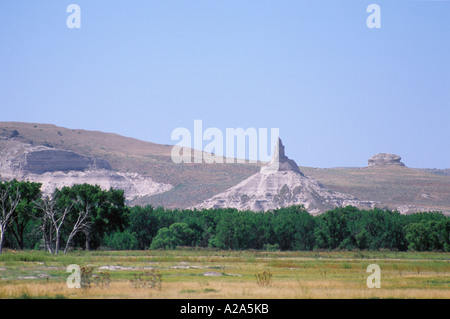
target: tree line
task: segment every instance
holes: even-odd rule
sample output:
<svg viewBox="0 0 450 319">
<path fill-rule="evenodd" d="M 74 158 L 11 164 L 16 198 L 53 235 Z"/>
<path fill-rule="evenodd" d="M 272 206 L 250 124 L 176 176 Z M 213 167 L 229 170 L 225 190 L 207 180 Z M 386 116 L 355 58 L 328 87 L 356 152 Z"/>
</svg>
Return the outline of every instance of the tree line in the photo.
<svg viewBox="0 0 450 319">
<path fill-rule="evenodd" d="M 4 246 L 16 249 L 43 249 L 57 255 L 62 248 L 65 252 L 74 247 L 82 247 L 87 250 L 98 248 L 102 243 L 105 235 L 115 231 L 122 231 L 127 222 L 127 209 L 123 190 L 110 189 L 106 191 L 95 185 L 84 184 L 56 189 L 51 196 L 43 196 L 40 190 L 42 185 L 38 183 L 13 180 L 0 182 L 0 254 Z"/>
<path fill-rule="evenodd" d="M 155 208 L 151 206 L 126 206 L 123 190 L 102 190 L 99 186 L 86 184 L 59 188 L 50 196 L 43 196 L 40 191 L 41 184 L 14 180 L 0 183 L 0 253 L 5 246 L 14 249 L 40 249 L 55 254 L 73 249 L 143 250 L 148 249 L 174 249 L 181 246 L 206 247 L 237 250 L 256 249 L 272 250 L 357 249 L 375 250 L 379 249 L 429 251 L 450 251 L 450 218 L 439 212 L 424 212 L 407 215 L 385 209 L 361 210 L 351 206 L 331 210 L 319 215 L 311 215 L 300 205 L 265 212 L 241 211 L 234 209 L 218 209 L 196 210 Z"/>
</svg>

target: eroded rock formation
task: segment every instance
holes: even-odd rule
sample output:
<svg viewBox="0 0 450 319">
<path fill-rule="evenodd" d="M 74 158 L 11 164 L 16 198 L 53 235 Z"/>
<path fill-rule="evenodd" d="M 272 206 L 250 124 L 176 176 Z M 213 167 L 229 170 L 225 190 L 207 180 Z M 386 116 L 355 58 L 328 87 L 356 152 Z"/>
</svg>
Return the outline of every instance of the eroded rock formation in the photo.
<svg viewBox="0 0 450 319">
<path fill-rule="evenodd" d="M 21 168 L 31 173 L 38 174 L 42 174 L 48 172 L 61 171 L 65 172 L 72 171 L 82 171 L 90 169 L 92 170 L 101 169 L 110 170 L 111 168 L 110 164 L 105 160 L 100 158 L 84 156 L 70 151 L 47 148 L 49 149 L 33 150 L 23 155 Z"/>
<path fill-rule="evenodd" d="M 7 180 L 14 179 L 42 183 L 41 191 L 46 195 L 50 194 L 57 188 L 86 183 L 99 186 L 106 190 L 111 188 L 124 190 L 126 199 L 131 200 L 138 197 L 155 195 L 169 190 L 174 187 L 170 184 L 158 183 L 149 178 L 135 173 L 113 172 L 109 163 L 103 159 L 82 155 L 74 152 L 42 146 L 35 146 L 17 141 L 12 138 L 0 137 L 0 177 Z"/>
<path fill-rule="evenodd" d="M 266 166 L 262 167 L 260 172 L 252 176 L 224 192 L 216 195 L 197 206 L 198 209 L 207 208 L 234 208 L 242 210 L 265 211 L 295 205 L 303 205 L 311 214 L 322 213 L 329 209 L 351 205 L 362 208 L 371 208 L 375 206 L 375 202 L 369 201 L 361 201 L 350 195 L 340 193 L 329 190 L 320 185 L 317 181 L 303 174 L 296 163 L 285 155 L 284 147 L 280 138 L 275 149 L 272 159 Z"/>
<path fill-rule="evenodd" d="M 388 153 L 379 153 L 369 158 L 368 162 L 368 166 L 371 167 L 377 167 L 394 166 L 398 166 L 405 167 L 405 164 L 401 162 L 401 157 L 397 155 Z"/>
</svg>

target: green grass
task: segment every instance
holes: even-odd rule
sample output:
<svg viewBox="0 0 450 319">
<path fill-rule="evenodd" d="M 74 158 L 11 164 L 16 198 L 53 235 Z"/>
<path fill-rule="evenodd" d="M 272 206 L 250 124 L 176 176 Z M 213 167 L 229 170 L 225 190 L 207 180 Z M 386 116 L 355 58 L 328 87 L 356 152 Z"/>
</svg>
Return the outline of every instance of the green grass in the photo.
<svg viewBox="0 0 450 319">
<path fill-rule="evenodd" d="M 225 251 L 209 249 L 180 249 L 168 251 L 73 251 L 65 255 L 54 256 L 42 251 L 6 251 L 0 255 L 0 298 L 127 298 L 183 298 L 187 297 L 224 298 L 361 298 L 369 297 L 392 298 L 449 298 L 450 268 L 450 254 L 433 252 L 349 251 L 270 252 L 264 251 Z M 92 266 L 96 275 L 101 271 L 109 273 L 114 289 L 70 290 L 65 285 L 68 275 L 66 269 L 69 264 L 76 264 L 82 266 Z M 130 281 L 134 275 L 153 268 L 162 274 L 163 284 L 161 291 L 146 291 L 130 288 Z M 381 267 L 382 289 L 370 290 L 366 285 L 367 274 L 366 269 L 369 264 L 377 264 Z M 270 287 L 259 287 L 255 281 L 255 274 L 268 271 L 273 275 Z M 118 270 L 104 270 L 102 266 L 117 266 Z M 208 272 L 216 272 L 220 276 L 204 276 Z"/>
</svg>

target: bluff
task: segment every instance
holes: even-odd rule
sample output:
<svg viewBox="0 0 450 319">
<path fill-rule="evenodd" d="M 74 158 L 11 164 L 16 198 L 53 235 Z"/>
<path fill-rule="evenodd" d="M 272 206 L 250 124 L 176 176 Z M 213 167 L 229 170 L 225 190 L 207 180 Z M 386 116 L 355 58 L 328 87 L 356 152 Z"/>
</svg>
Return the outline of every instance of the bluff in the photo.
<svg viewBox="0 0 450 319">
<path fill-rule="evenodd" d="M 112 171 L 109 162 L 98 157 L 81 155 L 75 152 L 43 146 L 34 146 L 17 140 L 13 137 L 0 137 L 0 179 L 8 180 L 13 179 L 24 180 L 42 183 L 41 191 L 46 195 L 50 194 L 57 188 L 86 183 L 99 185 L 103 189 L 115 188 L 124 190 L 126 199 L 131 200 L 141 197 L 154 195 L 165 192 L 173 188 L 170 184 L 154 182 L 151 177 L 144 177 L 137 173 Z"/>
<path fill-rule="evenodd" d="M 36 149 L 38 150 L 33 150 L 23 155 L 21 159 L 21 168 L 31 173 L 38 174 L 42 174 L 48 172 L 61 171 L 65 172 L 72 171 L 82 171 L 90 169 L 100 169 L 111 170 L 110 164 L 105 160 L 100 158 L 85 156 L 70 151 L 54 149 Z"/>
<path fill-rule="evenodd" d="M 285 148 L 280 138 L 279 139 L 271 160 L 267 165 L 262 167 L 260 171 L 222 193 L 218 194 L 198 205 L 194 207 L 198 209 L 221 208 L 234 208 L 242 210 L 265 211 L 295 205 L 303 205 L 310 213 L 314 214 L 321 213 L 336 207 L 342 207 L 350 205 L 362 208 L 373 208 L 376 202 L 368 201 L 361 201 L 351 195 L 335 192 L 325 188 L 316 181 L 302 173 L 294 160 L 288 158 L 285 154 Z"/>
</svg>

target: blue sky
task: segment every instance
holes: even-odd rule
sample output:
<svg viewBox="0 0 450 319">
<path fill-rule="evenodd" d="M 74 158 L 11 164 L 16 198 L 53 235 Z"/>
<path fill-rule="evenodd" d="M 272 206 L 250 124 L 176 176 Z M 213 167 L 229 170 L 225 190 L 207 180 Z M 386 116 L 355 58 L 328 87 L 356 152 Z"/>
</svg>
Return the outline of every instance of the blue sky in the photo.
<svg viewBox="0 0 450 319">
<path fill-rule="evenodd" d="M 171 132 L 180 126 L 193 130 L 194 120 L 201 119 L 204 128 L 217 127 L 225 132 L 225 128 L 279 128 L 288 155 L 300 165 L 318 167 L 366 166 L 368 158 L 376 153 L 387 152 L 398 154 L 408 167 L 450 168 L 450 1 L 279 0 L 231 0 L 227 1 L 195 0 L 103 1 L 1 0 L 0 8 L 0 121 L 20 121 L 56 124 L 60 126 L 110 132 L 158 143 L 171 144 Z M 81 29 L 70 29 L 66 27 L 67 5 L 77 3 L 81 9 Z M 381 7 L 381 29 L 368 29 L 366 7 L 373 2 Z"/>
</svg>

